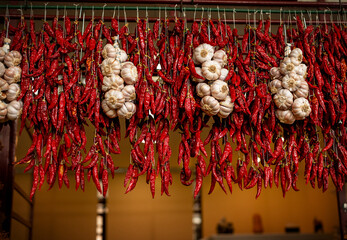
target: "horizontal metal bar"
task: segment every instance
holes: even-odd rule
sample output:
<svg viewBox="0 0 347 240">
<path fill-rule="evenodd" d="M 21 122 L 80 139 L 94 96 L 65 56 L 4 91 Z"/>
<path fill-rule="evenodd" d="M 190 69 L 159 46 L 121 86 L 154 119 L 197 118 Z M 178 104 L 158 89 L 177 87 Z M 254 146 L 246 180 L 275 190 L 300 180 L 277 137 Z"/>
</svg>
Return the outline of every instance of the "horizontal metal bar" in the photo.
<svg viewBox="0 0 347 240">
<path fill-rule="evenodd" d="M 245 24 L 249 23 L 254 24 L 254 20 L 252 19 L 248 20 L 244 19 L 235 19 L 235 23 L 238 24 Z M 38 20 L 43 20 L 44 16 L 44 15 L 33 14 L 33 19 Z M 271 19 L 271 24 L 275 25 L 279 25 L 281 20 L 277 19 Z M 134 17 L 127 17 L 127 22 L 136 22 L 138 18 Z M 231 19 L 226 19 L 224 22 L 224 18 L 220 20 L 224 23 L 226 21 L 227 24 L 232 24 L 234 21 Z M 325 23 L 323 20 L 315 21 L 316 20 L 312 21 L 312 24 L 323 24 Z M 53 19 L 57 16 L 55 15 L 46 15 L 46 19 L 49 20 Z M 21 15 L 10 15 L 11 19 L 17 19 L 21 18 Z M 158 18 L 148 18 L 148 22 L 154 22 L 158 20 Z M 111 21 L 111 17 L 104 17 L 104 22 L 108 22 Z M 122 17 L 118 17 L 120 22 L 124 22 L 126 18 Z M 192 18 L 186 18 L 187 22 L 192 22 L 195 20 Z M 30 14 L 24 14 L 24 18 L 30 18 Z M 85 16 L 85 20 L 89 20 L 93 17 L 89 16 Z M 74 15 L 67 15 L 70 19 L 74 19 Z M 195 21 L 200 22 L 200 18 L 196 18 Z M 332 23 L 329 21 L 327 21 L 327 24 L 329 25 Z M 282 20 L 282 22 L 287 23 L 287 20 Z M 296 25 L 294 21 L 291 25 Z M 257 18 L 256 22 L 257 24 L 259 20 Z M 306 21 L 307 23 L 308 25 L 308 21 Z"/>
<path fill-rule="evenodd" d="M 28 228 L 30 229 L 32 228 L 32 224 L 30 222 L 26 220 L 17 213 L 12 211 L 11 217 Z"/>
<path fill-rule="evenodd" d="M 29 195 L 25 193 L 23 189 L 15 182 L 13 184 L 14 190 L 16 190 L 20 196 L 21 195 L 30 205 L 31 207 L 33 204 L 29 197 Z"/>
<path fill-rule="evenodd" d="M 121 0 L 116 2 L 118 4 L 123 3 L 146 4 L 144 5 L 153 4 L 174 4 L 181 5 L 179 4 L 194 5 L 198 4 L 201 5 L 217 5 L 240 6 L 254 6 L 283 7 L 299 7 L 308 8 L 306 7 L 313 8 L 340 8 L 340 2 L 308 2 L 286 1 L 254 1 L 220 0 L 161 0 L 152 0 L 148 1 L 144 0 L 135 0 L 123 1 Z M 76 0 L 73 2 L 92 3 L 97 3 L 97 0 Z M 103 0 L 102 3 L 115 3 L 115 0 Z M 342 3 L 341 6 L 346 8 L 347 4 L 346 3 Z M 60 0 L 60 2 L 70 2 L 72 1 L 66 0 Z M 32 0 L 32 2 L 44 2 L 42 1 Z"/>
<path fill-rule="evenodd" d="M 151 6 L 147 7 L 141 6 L 125 6 L 123 7 L 119 6 L 121 10 L 125 10 L 134 11 L 138 10 L 145 11 L 143 10 L 154 11 L 165 10 L 169 11 L 180 10 L 180 8 L 170 7 L 162 8 L 164 7 L 155 7 Z M 234 12 L 245 13 L 249 12 L 250 13 L 259 12 L 260 9 L 249 9 L 217 8 L 208 8 L 209 11 L 214 12 L 221 12 L 225 10 L 225 12 Z M 54 6 L 34 5 L 31 7 L 34 9 L 45 9 L 50 10 L 62 9 L 66 8 L 67 10 L 76 9 L 76 6 L 68 6 L 58 5 Z M 290 9 L 292 10 L 268 9 L 262 9 L 264 14 L 269 13 L 293 13 L 296 11 L 302 11 L 298 10 Z M 82 10 L 92 10 L 94 7 L 94 10 L 110 10 L 114 11 L 114 7 L 86 6 L 82 6 Z M 322 14 L 326 13 L 329 14 L 336 14 L 341 12 L 337 10 L 329 10 L 316 10 L 312 12 Z M 204 8 L 183 7 L 183 11 L 205 11 L 208 9 Z M 21 5 L 0 5 L 0 9 L 8 7 L 10 9 L 18 9 L 24 7 Z M 283 2 L 283 7 L 290 7 Z M 347 4 L 343 4 L 342 7 L 347 7 Z M 305 5 L 303 4 L 297 6 L 305 7 Z M 318 9 L 322 6 L 317 6 Z M 329 9 L 334 7 L 329 6 Z M 343 13 L 346 12 L 343 8 Z M 29 8 L 26 9 L 29 11 Z"/>
</svg>

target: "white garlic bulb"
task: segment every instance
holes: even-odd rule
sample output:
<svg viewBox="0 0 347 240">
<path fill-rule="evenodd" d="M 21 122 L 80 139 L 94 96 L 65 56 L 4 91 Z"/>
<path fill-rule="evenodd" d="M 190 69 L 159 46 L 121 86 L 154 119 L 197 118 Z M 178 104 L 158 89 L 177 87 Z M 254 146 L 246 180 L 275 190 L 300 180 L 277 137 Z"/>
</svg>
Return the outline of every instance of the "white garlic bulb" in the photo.
<svg viewBox="0 0 347 240">
<path fill-rule="evenodd" d="M 211 86 L 211 92 L 212 96 L 218 100 L 225 100 L 225 99 L 229 94 L 229 90 L 228 86 L 226 82 L 220 80 L 215 80 Z"/>
<path fill-rule="evenodd" d="M 228 117 L 232 112 L 234 107 L 234 103 L 231 101 L 231 97 L 229 96 L 227 96 L 225 100 L 219 102 L 220 106 L 220 111 L 219 109 L 218 115 L 219 117 L 224 118 Z"/>
<path fill-rule="evenodd" d="M 272 95 L 277 93 L 281 88 L 282 90 L 282 82 L 280 81 L 281 80 L 275 79 L 269 83 L 268 86 L 270 91 Z"/>
<path fill-rule="evenodd" d="M 302 120 L 309 116 L 311 112 L 311 110 L 309 102 L 307 99 L 300 97 L 302 98 L 299 98 L 295 99 L 292 105 L 292 111 L 294 116 L 296 120 Z"/>
<path fill-rule="evenodd" d="M 291 92 L 289 90 L 285 89 L 280 89 L 277 94 L 274 95 L 273 99 L 275 103 L 275 104 L 278 108 L 282 110 L 286 110 L 290 108 L 292 106 L 293 102 L 293 96 Z"/>
<path fill-rule="evenodd" d="M 202 65 L 202 73 L 204 77 L 208 80 L 216 80 L 220 77 L 221 73 L 221 67 L 219 63 L 215 61 L 205 61 Z"/>
<path fill-rule="evenodd" d="M 202 110 L 207 114 L 211 116 L 215 115 L 219 112 L 220 108 L 220 105 L 218 101 L 214 97 L 210 96 L 206 96 L 202 98 L 200 103 L 201 107 Z"/>
<path fill-rule="evenodd" d="M 196 49 L 195 47 L 193 54 L 193 58 L 197 63 L 201 64 L 207 61 L 211 61 L 212 58 L 214 54 L 214 47 L 209 44 L 205 43 L 202 43 L 204 44 L 200 44 Z"/>
<path fill-rule="evenodd" d="M 295 122 L 295 118 L 292 112 L 293 111 L 287 110 L 283 110 L 277 109 L 275 112 L 276 117 L 278 118 L 280 122 L 287 124 L 293 124 Z"/>
<path fill-rule="evenodd" d="M 105 99 L 109 107 L 113 109 L 119 109 L 124 104 L 125 100 L 123 93 L 119 91 L 112 89 L 105 93 Z"/>
<path fill-rule="evenodd" d="M 211 88 L 208 84 L 204 83 L 198 83 L 196 87 L 196 91 L 198 96 L 202 98 L 205 96 L 210 96 L 211 94 Z"/>
</svg>

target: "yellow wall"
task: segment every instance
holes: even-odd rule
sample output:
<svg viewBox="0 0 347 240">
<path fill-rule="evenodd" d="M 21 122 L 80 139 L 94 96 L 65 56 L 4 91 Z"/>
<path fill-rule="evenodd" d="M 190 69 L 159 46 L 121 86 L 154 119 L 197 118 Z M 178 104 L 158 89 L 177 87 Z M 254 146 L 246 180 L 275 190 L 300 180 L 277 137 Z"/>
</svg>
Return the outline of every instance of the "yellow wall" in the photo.
<svg viewBox="0 0 347 240">
<path fill-rule="evenodd" d="M 265 233 L 273 233 L 284 232 L 284 229 L 287 224 L 295 225 L 300 227 L 301 232 L 306 233 L 314 233 L 313 220 L 315 217 L 323 222 L 324 229 L 326 233 L 336 232 L 339 225 L 337 203 L 335 187 L 331 185 L 328 190 L 324 193 L 319 189 L 314 189 L 309 185 L 306 186 L 302 180 L 303 176 L 301 172 L 298 186 L 300 191 L 296 192 L 291 189 L 283 199 L 281 189 L 273 188 L 263 190 L 259 198 L 255 200 L 256 189 L 244 190 L 242 191 L 234 184 L 233 193 L 226 195 L 217 184 L 213 194 L 208 195 L 210 180 L 205 181 L 203 187 L 203 236 L 209 236 L 216 233 L 216 225 L 223 216 L 234 225 L 235 233 L 250 233 L 253 229 L 252 220 L 253 214 L 257 213 L 261 215 L 263 227 Z"/>
</svg>

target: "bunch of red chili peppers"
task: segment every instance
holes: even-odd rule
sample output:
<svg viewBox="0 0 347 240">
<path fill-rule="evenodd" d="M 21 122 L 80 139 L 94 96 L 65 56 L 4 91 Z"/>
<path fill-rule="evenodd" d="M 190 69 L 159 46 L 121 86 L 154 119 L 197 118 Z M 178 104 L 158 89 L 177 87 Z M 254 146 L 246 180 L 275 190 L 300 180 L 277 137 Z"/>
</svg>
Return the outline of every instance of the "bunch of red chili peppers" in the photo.
<svg viewBox="0 0 347 240">
<path fill-rule="evenodd" d="M 137 97 L 137 112 L 131 119 L 126 121 L 126 134 L 131 144 L 131 162 L 127 171 L 124 183 L 127 193 L 135 187 L 139 176 L 145 175 L 153 197 L 155 193 L 155 179 L 160 176 L 161 182 L 161 194 L 169 194 L 169 185 L 173 183 L 170 168 L 171 151 L 169 132 L 179 130 L 181 137 L 178 162 L 182 167 L 180 177 L 182 184 L 190 185 L 195 181 L 194 197 L 198 195 L 205 177 L 211 176 L 210 194 L 217 183 L 226 192 L 225 182 L 231 193 L 235 183 L 242 189 L 257 188 L 256 198 L 263 189 L 275 185 L 282 188 L 283 195 L 292 188 L 297 191 L 298 170 L 300 162 L 305 166 L 305 180 L 313 186 L 327 190 L 330 178 L 337 189 L 342 189 L 347 171 L 347 149 L 346 116 L 347 84 L 346 80 L 347 32 L 345 28 L 334 23 L 305 27 L 297 15 L 295 27 L 281 24 L 275 34 L 270 31 L 271 19 L 260 20 L 257 27 L 246 26 L 242 35 L 221 20 L 214 21 L 210 18 L 194 21 L 189 29 L 185 18 L 158 19 L 151 28 L 148 19 L 138 19 L 133 34 L 125 23 L 123 27 L 114 17 L 110 26 L 93 18 L 81 33 L 78 18 L 73 22 L 66 16 L 61 19 L 57 16 L 52 23 L 44 22 L 40 31 L 35 31 L 34 20 L 22 21 L 16 27 L 9 24 L 9 33 L 13 36 L 11 49 L 19 51 L 23 54 L 20 98 L 24 102 L 21 132 L 27 119 L 33 131 L 33 142 L 25 157 L 16 164 L 28 164 L 25 172 L 33 168 L 34 178 L 31 197 L 45 181 L 52 187 L 57 179 L 60 188 L 64 184 L 69 188 L 68 171 L 74 172 L 76 189 L 85 187 L 85 173 L 88 180 L 92 178 L 99 192 L 107 194 L 109 171 L 113 177 L 116 169 L 111 154 L 119 154 L 120 126 L 118 118 L 110 119 L 100 110 L 101 87 L 103 79 L 100 68 L 102 47 L 107 42 L 113 44 L 112 36 L 118 36 L 123 50 L 127 50 L 128 58 L 137 67 L 139 79 L 135 86 Z M 310 87 L 309 99 L 312 111 L 309 117 L 292 125 L 281 124 L 275 117 L 275 106 L 267 86 L 270 80 L 269 69 L 277 67 L 284 54 L 286 42 L 302 50 L 308 74 L 306 80 Z M 192 77 L 201 77 L 196 71 L 192 57 L 193 49 L 203 43 L 207 43 L 225 51 L 228 56 L 227 68 L 229 72 L 225 80 L 228 84 L 231 98 L 234 103 L 234 112 L 224 119 L 207 116 L 201 109 Z M 89 122 L 94 126 L 95 132 L 91 148 L 87 150 L 85 128 Z M 201 133 L 210 129 L 206 139 L 201 139 Z M 0 42 L 5 37 L 2 31 Z"/>
</svg>

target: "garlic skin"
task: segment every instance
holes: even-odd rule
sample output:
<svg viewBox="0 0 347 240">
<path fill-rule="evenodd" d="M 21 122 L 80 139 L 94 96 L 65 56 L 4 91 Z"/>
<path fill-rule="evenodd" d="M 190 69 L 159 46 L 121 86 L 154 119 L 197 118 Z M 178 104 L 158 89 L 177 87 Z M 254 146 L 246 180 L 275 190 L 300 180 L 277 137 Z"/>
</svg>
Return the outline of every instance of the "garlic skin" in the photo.
<svg viewBox="0 0 347 240">
<path fill-rule="evenodd" d="M 279 67 L 281 74 L 286 75 L 295 70 L 295 65 L 292 63 L 290 58 L 289 57 L 285 57 L 281 63 L 280 64 L 280 69 Z"/>
<path fill-rule="evenodd" d="M 23 105 L 22 101 L 13 100 L 15 101 L 11 101 L 7 106 L 7 116 L 9 120 L 15 120 L 21 115 L 22 111 Z"/>
<path fill-rule="evenodd" d="M 102 51 L 102 55 L 104 59 L 110 58 L 114 58 L 115 59 L 117 55 L 117 51 L 116 50 L 113 46 L 114 45 L 109 44 L 106 44 L 103 49 Z"/>
<path fill-rule="evenodd" d="M 123 88 L 122 92 L 124 96 L 126 102 L 135 100 L 136 98 L 136 94 L 135 87 L 132 85 L 127 85 Z"/>
<path fill-rule="evenodd" d="M 205 83 L 198 83 L 196 87 L 196 91 L 198 96 L 202 98 L 206 96 L 211 96 L 211 89 L 210 85 L 209 85 Z"/>
<path fill-rule="evenodd" d="M 296 66 L 297 66 L 302 62 L 303 58 L 303 54 L 301 49 L 300 48 L 296 48 L 292 50 L 289 55 L 291 62 Z"/>
<path fill-rule="evenodd" d="M 197 64 L 201 64 L 207 61 L 211 61 L 212 58 L 214 54 L 214 47 L 209 44 L 205 43 L 201 44 L 197 47 L 194 49 L 193 56 L 193 60 L 194 58 Z"/>
<path fill-rule="evenodd" d="M 289 90 L 285 89 L 280 89 L 277 94 L 274 95 L 273 99 L 275 103 L 275 104 L 279 109 L 283 110 L 287 110 L 292 106 L 293 102 L 293 96 L 291 92 Z"/>
<path fill-rule="evenodd" d="M 0 63 L 0 77 L 3 77 L 4 73 L 5 73 L 6 69 L 5 65 L 1 62 Z"/>
<path fill-rule="evenodd" d="M 269 89 L 272 95 L 277 93 L 278 91 L 282 89 L 282 82 L 280 80 L 276 79 L 275 79 L 269 83 L 268 86 Z"/>
<path fill-rule="evenodd" d="M 215 99 L 220 100 L 225 100 L 225 98 L 229 95 L 229 91 L 228 84 L 225 82 L 220 80 L 215 80 L 211 86 L 211 94 Z"/>
<path fill-rule="evenodd" d="M 107 91 L 111 89 L 117 90 L 120 91 L 124 88 L 124 81 L 119 75 L 111 74 L 111 76 L 105 76 L 103 79 L 102 91 L 106 92 Z"/>
<path fill-rule="evenodd" d="M 277 109 L 275 112 L 276 117 L 278 118 L 281 123 L 288 124 L 293 124 L 295 122 L 295 118 L 292 112 L 293 111 L 287 110 L 283 110 Z"/>
<path fill-rule="evenodd" d="M 122 69 L 121 70 L 121 75 L 123 79 L 126 84 L 135 84 L 138 80 L 138 75 L 137 68 L 133 65 L 123 65 Z"/>
<path fill-rule="evenodd" d="M 200 103 L 201 107 L 201 108 L 207 115 L 212 116 L 217 114 L 218 113 L 220 109 L 220 105 L 218 101 L 214 97 L 210 96 L 206 96 L 202 98 Z"/>
<path fill-rule="evenodd" d="M 8 53 L 7 53 L 4 58 L 4 62 L 7 67 L 10 67 L 17 66 L 21 63 L 22 59 L 22 58 L 21 54 L 17 51 L 12 51 Z"/>
<path fill-rule="evenodd" d="M 289 91 L 294 92 L 299 88 L 302 80 L 303 80 L 302 77 L 294 73 L 289 73 L 291 74 L 285 75 L 282 79 L 282 87 L 289 90 Z"/>
<path fill-rule="evenodd" d="M 7 116 L 8 111 L 7 108 L 7 104 L 2 101 L 0 101 L 0 120 L 5 120 Z"/>
<path fill-rule="evenodd" d="M 272 79 L 281 79 L 282 77 L 281 73 L 278 67 L 272 67 L 269 72 Z"/>
<path fill-rule="evenodd" d="M 125 102 L 120 109 L 117 110 L 117 115 L 126 119 L 129 119 L 135 114 L 136 110 L 136 105 L 134 103 L 130 102 Z"/>
<path fill-rule="evenodd" d="M 120 63 L 122 63 L 126 61 L 127 61 L 128 56 L 126 52 L 123 50 L 119 50 L 119 52 L 116 58 L 116 60 L 120 61 Z"/>
<path fill-rule="evenodd" d="M 20 94 L 21 90 L 19 85 L 15 83 L 14 83 L 10 85 L 9 86 L 9 87 L 6 93 L 7 99 L 8 101 L 12 101 L 17 99 L 17 98 Z"/>
<path fill-rule="evenodd" d="M 0 79 L 0 91 L 7 91 L 9 87 L 9 85 L 6 80 L 5 80 L 1 78 Z"/>
<path fill-rule="evenodd" d="M 295 73 L 298 75 L 303 77 L 304 78 L 308 77 L 307 76 L 307 66 L 304 64 L 299 64 L 299 65 L 295 67 Z"/>
<path fill-rule="evenodd" d="M 117 117 L 117 111 L 109 107 L 106 100 L 105 99 L 101 102 L 101 106 L 104 112 L 109 118 L 113 118 Z"/>
<path fill-rule="evenodd" d="M 309 116 L 311 112 L 311 110 L 309 102 L 307 99 L 300 97 L 302 98 L 299 98 L 295 99 L 292 105 L 292 111 L 294 116 L 296 120 L 302 120 Z"/>
<path fill-rule="evenodd" d="M 225 51 L 220 49 L 215 52 L 213 56 L 213 60 L 218 62 L 221 66 L 222 67 L 223 67 L 228 64 L 227 58 L 228 58 L 226 53 Z"/>
<path fill-rule="evenodd" d="M 201 83 L 205 82 L 205 79 L 196 78 L 193 76 L 192 75 L 192 80 L 195 82 Z M 199 67 L 195 67 L 196 73 L 204 78 L 202 71 L 203 70 Z"/>
<path fill-rule="evenodd" d="M 102 75 L 107 76 L 111 76 L 112 74 L 119 75 L 121 67 L 119 61 L 113 58 L 108 58 L 102 61 L 101 67 Z"/>
<path fill-rule="evenodd" d="M 119 109 L 125 103 L 125 99 L 123 93 L 119 91 L 111 89 L 107 93 L 106 91 L 105 98 L 106 102 L 109 107 L 113 109 Z"/>
<path fill-rule="evenodd" d="M 232 112 L 234 107 L 234 103 L 231 101 L 231 97 L 229 96 L 227 96 L 225 100 L 219 102 L 220 106 L 220 111 L 219 109 L 218 115 L 219 117 L 224 118 L 228 117 Z"/>
<path fill-rule="evenodd" d="M 213 81 L 211 80 L 216 80 L 220 77 L 221 73 L 221 67 L 219 63 L 215 61 L 211 60 L 213 61 L 205 61 L 202 65 L 202 73 L 204 77 L 208 80 Z"/>
<path fill-rule="evenodd" d="M 223 68 L 222 67 L 220 76 L 218 80 L 224 81 L 226 78 L 229 72 L 229 70 L 225 68 Z"/>
<path fill-rule="evenodd" d="M 294 99 L 299 98 L 307 98 L 309 94 L 309 87 L 308 83 L 304 80 L 303 79 L 300 83 L 300 85 L 298 89 L 293 93 Z"/>
<path fill-rule="evenodd" d="M 9 84 L 15 83 L 20 81 L 21 77 L 21 68 L 17 66 L 13 66 L 8 68 L 7 68 L 4 74 L 4 78 L 8 83 Z"/>
<path fill-rule="evenodd" d="M 0 62 L 3 62 L 4 60 L 4 58 L 6 54 L 7 53 L 3 47 L 0 47 Z"/>
</svg>

